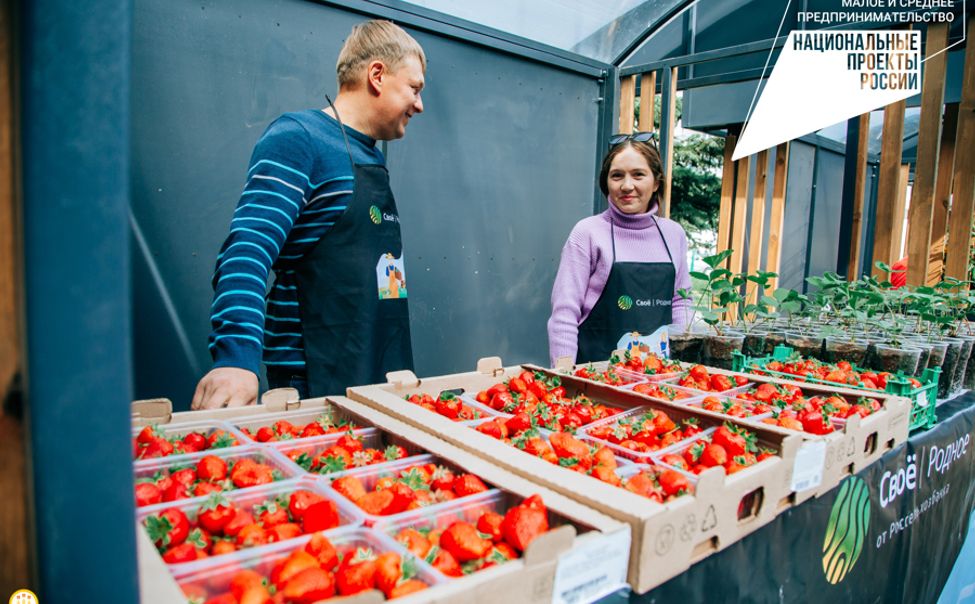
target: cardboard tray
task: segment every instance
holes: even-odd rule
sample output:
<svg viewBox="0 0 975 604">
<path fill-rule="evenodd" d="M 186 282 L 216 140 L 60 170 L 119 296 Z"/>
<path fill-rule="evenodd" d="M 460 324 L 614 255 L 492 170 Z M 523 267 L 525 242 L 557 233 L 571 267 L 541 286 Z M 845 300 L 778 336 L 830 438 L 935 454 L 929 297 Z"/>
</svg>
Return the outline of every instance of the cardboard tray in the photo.
<svg viewBox="0 0 975 604">
<path fill-rule="evenodd" d="M 152 423 L 210 418 L 229 419 L 286 411 L 329 410 L 395 436 L 416 450 L 424 450 L 481 477 L 489 485 L 523 498 L 536 493 L 541 495 L 550 513 L 562 518 L 565 524 L 554 528 L 534 542 L 520 559 L 433 587 L 398 601 L 406 603 L 487 603 L 499 601 L 541 603 L 595 599 L 623 587 L 630 542 L 629 526 L 500 468 L 428 434 L 364 405 L 343 397 L 300 400 L 291 388 L 269 392 L 262 400 L 263 404 L 250 407 L 173 414 L 167 401 L 133 402 L 133 416 Z M 140 583 L 143 603 L 185 602 L 181 592 L 144 531 L 139 528 Z M 381 593 L 372 592 L 345 600 L 356 604 L 382 601 Z"/>
<path fill-rule="evenodd" d="M 419 380 L 410 371 L 389 374 L 390 384 L 349 389 L 349 396 L 435 435 L 507 469 L 630 525 L 633 544 L 629 569 L 629 581 L 634 590 L 643 593 L 686 570 L 690 565 L 735 542 L 769 522 L 779 513 L 796 502 L 795 494 L 790 491 L 792 471 L 802 439 L 786 432 L 752 427 L 761 442 L 776 449 L 781 455 L 727 477 L 722 469 L 713 469 L 701 474 L 694 494 L 660 504 L 595 479 L 549 463 L 463 425 L 457 424 L 404 401 L 406 395 L 421 392 L 436 396 L 443 390 L 462 388 L 468 392 L 477 392 L 527 369 L 552 372 L 535 366 L 502 367 L 500 358 L 481 359 L 475 372 Z M 561 376 L 566 390 L 585 393 L 596 400 L 626 409 L 656 402 L 632 393 L 583 380 Z M 700 418 L 703 428 L 718 425 L 727 418 L 678 405 L 658 405 L 676 420 L 686 417 Z M 738 505 L 742 500 L 752 502 L 743 518 L 739 518 Z"/>
<path fill-rule="evenodd" d="M 819 436 L 769 425 L 765 425 L 766 429 L 788 434 L 800 434 L 805 441 L 818 447 L 825 446 L 822 481 L 814 493 L 799 493 L 797 502 L 806 499 L 812 494 L 819 496 L 831 490 L 848 476 L 855 474 L 876 461 L 886 453 L 907 440 L 911 421 L 911 402 L 907 398 L 887 393 L 873 392 L 867 393 L 861 389 L 836 387 L 708 367 L 709 373 L 743 377 L 753 384 L 767 383 L 792 385 L 801 388 L 803 392 L 814 396 L 837 394 L 852 397 L 868 396 L 877 399 L 883 406 L 882 410 L 865 418 L 853 417 L 847 419 L 842 429 L 827 435 Z M 701 410 L 701 412 L 732 420 L 736 423 L 754 428 L 756 422 L 745 419 L 734 418 Z M 580 378 L 561 374 L 563 381 L 584 381 L 601 388 L 612 389 L 618 388 Z M 660 401 L 669 405 L 673 403 L 636 394 L 648 400 Z"/>
</svg>

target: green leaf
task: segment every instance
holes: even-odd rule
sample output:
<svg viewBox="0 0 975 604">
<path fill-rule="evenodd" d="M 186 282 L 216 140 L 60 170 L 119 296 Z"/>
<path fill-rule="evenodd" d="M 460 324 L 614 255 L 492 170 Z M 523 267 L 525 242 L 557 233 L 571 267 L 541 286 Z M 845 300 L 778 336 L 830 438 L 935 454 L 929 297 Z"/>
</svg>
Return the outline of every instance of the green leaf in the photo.
<svg viewBox="0 0 975 604">
<path fill-rule="evenodd" d="M 703 260 L 706 264 L 712 268 L 714 268 L 723 262 L 732 255 L 733 251 L 734 250 L 728 249 L 711 256 L 704 257 Z"/>
</svg>

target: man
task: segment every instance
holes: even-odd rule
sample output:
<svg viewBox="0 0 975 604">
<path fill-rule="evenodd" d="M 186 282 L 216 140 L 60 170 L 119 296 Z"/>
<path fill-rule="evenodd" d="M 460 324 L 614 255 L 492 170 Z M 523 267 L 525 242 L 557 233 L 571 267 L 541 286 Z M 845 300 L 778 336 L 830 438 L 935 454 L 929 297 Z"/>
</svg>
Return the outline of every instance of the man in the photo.
<svg viewBox="0 0 975 604">
<path fill-rule="evenodd" d="M 422 47 L 404 31 L 389 21 L 370 21 L 355 26 L 339 54 L 337 65 L 338 95 L 328 108 L 284 114 L 270 125 L 254 149 L 246 183 L 216 264 L 209 345 L 214 361 L 213 369 L 199 381 L 192 403 L 193 410 L 254 404 L 258 395 L 258 377 L 262 353 L 270 387 L 296 386 L 303 397 L 345 393 L 345 387 L 381 381 L 387 371 L 413 368 L 406 295 L 395 298 L 381 295 L 388 283 L 377 284 L 376 272 L 388 266 L 388 257 L 403 259 L 399 221 L 382 154 L 375 141 L 402 138 L 410 118 L 424 109 L 421 100 L 426 62 Z M 267 294 L 266 285 L 271 267 L 275 273 L 274 287 Z"/>
</svg>

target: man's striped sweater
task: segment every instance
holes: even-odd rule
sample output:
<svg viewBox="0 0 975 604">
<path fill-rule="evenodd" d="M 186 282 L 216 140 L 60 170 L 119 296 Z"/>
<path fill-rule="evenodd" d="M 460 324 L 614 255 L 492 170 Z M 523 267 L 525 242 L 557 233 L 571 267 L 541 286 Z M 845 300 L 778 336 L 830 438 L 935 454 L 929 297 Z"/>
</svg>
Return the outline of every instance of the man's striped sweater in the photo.
<svg viewBox="0 0 975 604">
<path fill-rule="evenodd" d="M 237 367 L 259 373 L 261 358 L 270 367 L 286 368 L 298 374 L 304 370 L 305 360 L 296 281 L 294 268 L 338 220 L 350 202 L 353 188 L 352 167 L 337 121 L 319 109 L 283 114 L 269 126 L 256 145 L 251 160 L 244 189 L 230 224 L 230 232 L 219 253 L 213 278 L 214 298 L 211 308 L 211 332 L 208 344 L 216 367 Z M 361 164 L 384 164 L 384 158 L 373 139 L 346 126 L 354 161 Z M 275 274 L 274 286 L 267 290 L 271 268 Z"/>
</svg>

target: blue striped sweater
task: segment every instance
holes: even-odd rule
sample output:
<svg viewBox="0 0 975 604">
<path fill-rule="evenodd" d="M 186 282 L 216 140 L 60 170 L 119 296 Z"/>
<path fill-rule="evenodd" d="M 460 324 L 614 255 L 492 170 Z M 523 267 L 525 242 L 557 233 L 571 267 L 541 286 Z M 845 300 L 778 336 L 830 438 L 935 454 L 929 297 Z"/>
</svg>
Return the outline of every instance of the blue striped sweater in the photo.
<svg viewBox="0 0 975 604">
<path fill-rule="evenodd" d="M 303 371 L 305 363 L 297 288 L 294 267 L 332 227 L 351 200 L 353 184 L 352 169 L 338 123 L 320 109 L 283 114 L 267 128 L 253 151 L 244 189 L 232 218 L 229 235 L 221 247 L 213 277 L 214 297 L 210 315 L 212 331 L 208 340 L 215 367 L 237 367 L 259 373 L 261 358 L 266 365 Z M 346 126 L 354 161 L 365 164 L 384 164 L 384 157 L 372 138 Z M 271 268 L 275 275 L 273 287 L 268 290 Z"/>
</svg>

